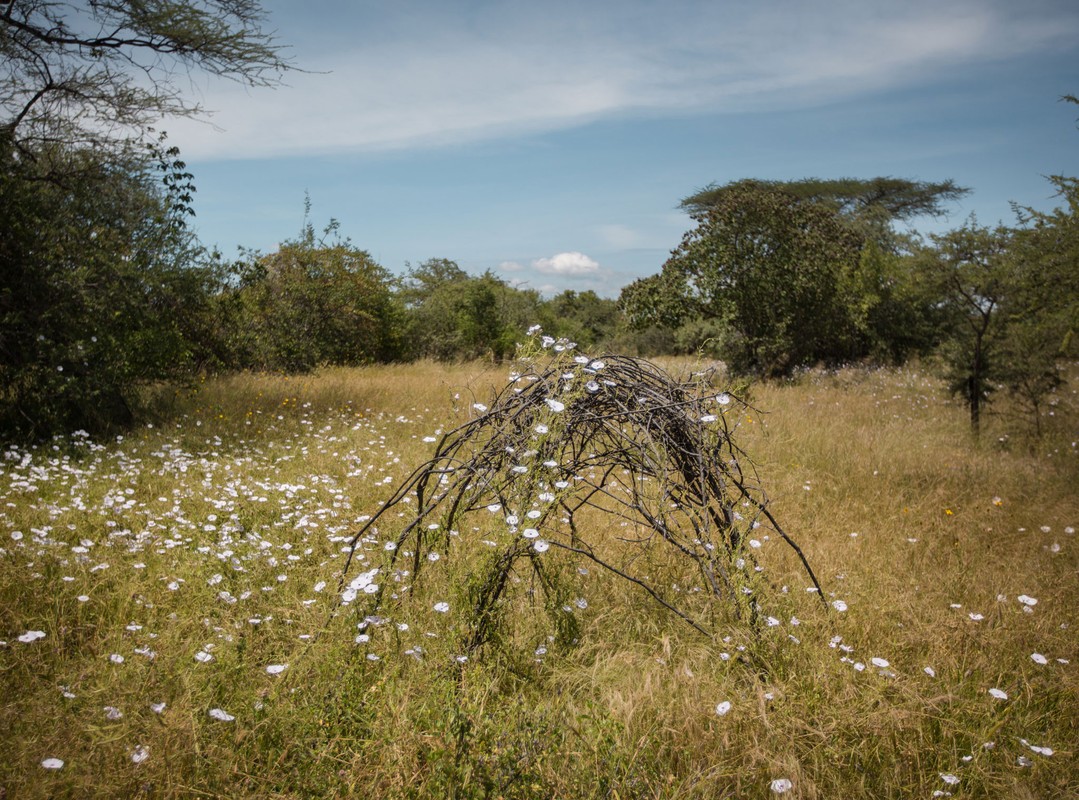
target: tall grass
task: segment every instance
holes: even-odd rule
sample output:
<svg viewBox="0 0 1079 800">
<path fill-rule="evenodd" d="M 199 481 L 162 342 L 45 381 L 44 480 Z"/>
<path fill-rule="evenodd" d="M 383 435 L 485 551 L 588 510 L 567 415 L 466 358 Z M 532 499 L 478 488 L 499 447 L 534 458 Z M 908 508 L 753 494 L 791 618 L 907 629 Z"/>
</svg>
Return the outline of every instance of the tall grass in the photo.
<svg viewBox="0 0 1079 800">
<path fill-rule="evenodd" d="M 1041 440 L 1003 412 L 975 442 L 963 414 L 933 379 L 914 370 L 808 374 L 792 385 L 754 386 L 751 400 L 763 413 L 743 419 L 735 437 L 756 461 L 774 513 L 804 549 L 833 605 L 826 610 L 807 592 L 804 572 L 779 541 L 764 540 L 760 558 L 774 587 L 774 624 L 755 633 L 730 622 L 708 639 L 649 601 L 638 588 L 594 572 L 578 577 L 587 608 L 572 607 L 581 629 L 572 646 L 530 639 L 529 628 L 461 663 L 459 614 L 487 521 L 461 531 L 459 552 L 416 597 L 409 629 L 392 631 L 392 645 L 372 647 L 354 614 L 333 614 L 345 541 L 434 446 L 425 439 L 466 419 L 471 405 L 505 379 L 501 370 L 425 365 L 330 371 L 304 379 L 240 376 L 158 396 L 155 424 L 111 442 L 59 441 L 30 450 L 8 449 L 0 462 L 0 794 L 17 797 L 771 797 L 774 780 L 790 780 L 789 798 L 1079 796 L 1079 656 L 1076 635 L 1079 499 L 1079 411 L 1071 389 L 1060 393 Z M 691 592 L 691 578 L 659 558 L 647 567 Z M 594 514 L 588 524 L 622 536 L 619 526 Z M 522 602 L 508 612 L 526 617 L 543 611 Z M 432 611 L 435 599 L 449 601 L 450 613 Z"/>
</svg>

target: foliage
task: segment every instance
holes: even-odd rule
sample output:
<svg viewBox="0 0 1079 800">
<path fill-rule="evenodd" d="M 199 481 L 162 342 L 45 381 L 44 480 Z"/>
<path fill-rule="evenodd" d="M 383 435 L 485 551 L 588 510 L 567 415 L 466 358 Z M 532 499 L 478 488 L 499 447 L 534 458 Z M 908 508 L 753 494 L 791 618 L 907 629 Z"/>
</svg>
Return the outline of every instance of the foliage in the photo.
<svg viewBox="0 0 1079 800">
<path fill-rule="evenodd" d="M 1050 179 L 1063 203 L 1049 214 L 1017 207 L 1020 226 L 1013 235 L 1012 257 L 1021 267 L 1021 279 L 1014 288 L 1007 311 L 1006 332 L 1002 346 L 1001 379 L 1010 390 L 1027 404 L 1037 427 L 1040 431 L 1041 410 L 1046 398 L 1062 381 L 1062 362 L 1079 354 L 1079 345 L 1075 335 L 1079 325 L 1079 179 L 1055 176 Z"/>
<path fill-rule="evenodd" d="M 731 185 L 704 210 L 693 212 L 697 227 L 687 233 L 658 276 L 633 283 L 622 296 L 622 307 L 631 321 L 676 324 L 695 318 L 716 319 L 729 330 L 722 352 L 733 370 L 775 376 L 790 374 L 795 368 L 816 362 L 837 363 L 859 356 L 865 350 L 849 311 L 848 299 L 841 294 L 842 276 L 857 268 L 864 239 L 839 214 L 819 203 L 803 201 L 754 181 Z"/>
<path fill-rule="evenodd" d="M 42 178 L 39 162 L 18 158 L 9 139 L 0 144 L 0 215 L 5 221 L 0 234 L 0 430 L 31 437 L 83 429 L 99 433 L 130 422 L 138 388 L 155 380 L 182 377 L 215 358 L 213 294 L 222 276 L 212 260 L 206 257 L 185 227 L 190 180 L 174 150 L 157 149 L 157 164 L 143 160 L 104 163 L 87 150 L 66 151 L 49 159 L 54 165 L 61 157 L 78 178 L 64 185 Z M 169 183 L 163 189 L 158 176 L 163 171 Z"/>
<path fill-rule="evenodd" d="M 972 217 L 963 228 L 932 236 L 933 248 L 923 252 L 920 261 L 926 281 L 934 286 L 949 322 L 943 350 L 951 390 L 962 397 L 969 410 L 972 428 L 978 432 L 982 410 L 996 384 L 1000 372 L 995 358 L 1003 333 L 1003 305 L 1015 286 L 1016 266 L 1008 251 L 1013 232 L 1001 226 L 992 229 L 980 226 Z"/>
<path fill-rule="evenodd" d="M 936 307 L 947 317 L 946 335 L 941 349 L 953 390 L 963 398 L 969 410 L 972 428 L 978 432 L 986 403 L 997 388 L 1006 388 L 1026 404 L 1036 427 L 1040 425 L 1042 405 L 1049 393 L 1062 383 L 1061 360 L 1075 353 L 1074 332 L 1079 324 L 1079 281 L 1075 268 L 1079 254 L 1079 190 L 1074 180 L 1053 178 L 1064 204 L 1049 214 L 1018 208 L 1020 228 L 983 228 L 972 219 L 961 229 L 931 237 L 933 245 L 918 257 L 922 277 L 940 298 Z"/>
<path fill-rule="evenodd" d="M 512 288 L 490 272 L 472 277 L 451 260 L 436 257 L 410 269 L 402 281 L 398 294 L 407 309 L 407 351 L 412 357 L 442 360 L 470 359 L 488 356 L 498 360 L 512 356 L 516 344 L 527 326 L 535 321 L 540 311 L 541 301 L 537 292 Z"/>
<path fill-rule="evenodd" d="M 583 347 L 594 349 L 610 342 L 616 331 L 619 321 L 618 305 L 616 301 L 599 297 L 592 289 L 581 292 L 565 290 L 544 302 L 537 321 L 543 323 L 545 329 L 555 336 L 568 339 Z"/>
<path fill-rule="evenodd" d="M 251 86 L 273 85 L 288 67 L 271 35 L 262 31 L 263 13 L 254 0 L 160 0 L 156 2 L 125 2 L 20 0 L 0 6 L 0 126 L 6 130 L 19 157 L 38 159 L 59 154 L 54 145 L 92 146 L 104 157 L 130 153 L 129 139 L 142 137 L 147 127 L 163 116 L 198 114 L 198 106 L 186 100 L 176 87 L 177 77 L 195 71 L 236 80 Z"/>
<path fill-rule="evenodd" d="M 368 253 L 337 237 L 338 224 L 332 221 L 318 240 L 310 223 L 306 223 L 300 238 L 283 243 L 276 252 L 267 255 L 253 254 L 239 267 L 240 283 L 234 291 L 239 307 L 235 345 L 237 367 L 301 373 L 322 365 L 354 365 L 395 359 L 400 353 L 401 311 L 392 293 L 392 275 L 372 259 Z"/>
<path fill-rule="evenodd" d="M 167 149 L 149 127 L 164 116 L 199 112 L 176 87 L 179 74 L 201 72 L 254 85 L 271 85 L 286 66 L 270 36 L 262 32 L 260 6 L 250 0 L 128 2 L 22 0 L 0 4 L 0 213 L 5 223 L 0 238 L 0 431 L 31 437 L 83 428 L 98 434 L 130 421 L 135 394 L 149 381 L 190 376 L 195 370 L 225 363 L 230 355 L 221 345 L 227 307 L 219 302 L 223 275 L 216 258 L 203 253 L 183 223 L 192 213 L 193 180 L 174 149 Z"/>
<path fill-rule="evenodd" d="M 933 183 L 888 177 L 877 177 L 870 179 L 845 178 L 828 180 L 813 178 L 790 181 L 742 181 L 724 186 L 711 185 L 683 200 L 682 207 L 691 212 L 701 212 L 721 202 L 725 194 L 750 185 L 764 190 L 781 192 L 799 200 L 824 204 L 848 218 L 881 221 L 888 225 L 898 222 L 907 222 L 921 216 L 941 217 L 948 213 L 942 203 L 956 200 L 969 193 L 969 189 L 957 186 L 952 180 Z"/>
</svg>

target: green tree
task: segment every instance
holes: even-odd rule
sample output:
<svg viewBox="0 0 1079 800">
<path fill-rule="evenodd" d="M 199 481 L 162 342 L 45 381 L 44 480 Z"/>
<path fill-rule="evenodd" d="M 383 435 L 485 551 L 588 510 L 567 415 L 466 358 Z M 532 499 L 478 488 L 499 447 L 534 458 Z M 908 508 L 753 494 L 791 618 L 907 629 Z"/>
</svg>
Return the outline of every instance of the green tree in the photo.
<svg viewBox="0 0 1079 800">
<path fill-rule="evenodd" d="M 298 239 L 285 242 L 273 254 L 253 254 L 240 269 L 241 279 L 236 292 L 241 310 L 236 348 L 241 366 L 285 372 L 306 372 L 322 365 L 355 365 L 396 359 L 401 353 L 401 311 L 392 291 L 392 275 L 374 261 L 368 253 L 339 238 L 337 221 L 331 221 L 319 239 L 308 222 Z"/>
<path fill-rule="evenodd" d="M 106 165 L 85 150 L 67 155 L 80 177 L 68 187 L 44 179 L 37 163 L 19 159 L 10 147 L 0 147 L 0 304 L 0 430 L 38 437 L 81 428 L 96 433 L 130 423 L 140 387 L 152 381 L 183 376 L 215 359 L 213 296 L 223 277 L 218 265 L 202 251 L 184 225 L 186 173 L 173 152 L 159 152 L 159 166 L 139 160 Z M 159 167 L 170 176 L 171 192 L 160 183 Z"/>
<path fill-rule="evenodd" d="M 539 319 L 541 301 L 537 292 L 510 287 L 489 271 L 478 277 L 470 275 L 449 259 L 437 258 L 428 260 L 409 270 L 401 283 L 399 294 L 406 308 L 409 351 L 414 357 L 443 360 L 470 359 L 488 356 L 500 361 L 512 355 L 517 342 L 523 339 L 526 328 Z"/>
<path fill-rule="evenodd" d="M 940 299 L 940 306 L 948 321 L 948 333 L 942 348 L 952 391 L 962 397 L 969 410 L 972 429 L 977 433 L 980 429 L 982 412 L 1000 377 L 1000 367 L 996 358 L 1003 335 L 1005 315 L 1004 304 L 1016 284 L 1015 263 L 1008 252 L 1014 232 L 1000 225 L 993 229 L 981 226 L 972 217 L 962 228 L 943 234 L 930 236 L 933 246 L 923 251 L 920 257 L 922 274 Z"/>
<path fill-rule="evenodd" d="M 544 326 L 544 330 L 557 337 L 565 337 L 585 348 L 594 348 L 607 342 L 615 335 L 619 317 L 618 303 L 613 300 L 599 297 L 592 289 L 581 292 L 566 289 L 543 303 L 544 318 L 550 322 L 539 320 Z"/>
<path fill-rule="evenodd" d="M 682 201 L 698 227 L 688 232 L 659 275 L 637 280 L 623 291 L 619 304 L 629 325 L 638 330 L 655 325 L 672 329 L 680 348 L 716 347 L 734 370 L 784 376 L 797 367 L 817 362 L 834 363 L 869 357 L 890 363 L 931 347 L 937 338 L 935 302 L 917 286 L 910 259 L 912 238 L 895 230 L 895 224 L 923 215 L 942 216 L 945 203 L 967 193 L 950 181 L 927 183 L 892 178 L 848 179 L 833 180 L 770 181 L 746 180 L 704 189 Z"/>
<path fill-rule="evenodd" d="M 782 192 L 798 200 L 825 205 L 860 227 L 868 238 L 877 240 L 878 245 L 891 249 L 901 245 L 903 239 L 897 236 L 894 229 L 895 223 L 908 223 L 914 219 L 926 216 L 940 218 L 949 213 L 946 204 L 968 195 L 969 189 L 957 186 L 952 180 L 937 182 L 915 181 L 892 177 L 877 177 L 869 179 L 848 178 L 835 179 L 808 178 L 794 181 L 742 181 L 724 186 L 709 186 L 684 200 L 681 206 L 689 212 L 703 211 L 721 201 L 725 193 L 750 185 L 766 190 Z"/>
<path fill-rule="evenodd" d="M 727 334 L 720 347 L 732 370 L 776 376 L 789 374 L 795 368 L 820 361 L 837 362 L 859 355 L 857 333 L 840 292 L 840 275 L 856 268 L 864 239 L 833 210 L 815 202 L 807 202 L 753 181 L 728 186 L 707 208 L 692 212 L 698 226 L 687 233 L 658 276 L 631 285 L 621 298 L 624 312 L 639 324 L 669 322 L 672 327 L 689 320 L 702 318 L 718 321 Z"/>
<path fill-rule="evenodd" d="M 217 260 L 203 252 L 184 224 L 192 212 L 193 180 L 174 150 L 167 150 L 149 127 L 165 116 L 197 114 L 198 106 L 185 100 L 176 79 L 197 71 L 254 85 L 273 84 L 287 66 L 271 36 L 262 32 L 259 4 L 245 0 L 74 1 L 13 0 L 0 4 L 0 260 L 0 424 L 6 433 L 40 436 L 82 427 L 94 434 L 128 422 L 140 387 L 149 381 L 186 376 L 229 355 L 220 347 L 222 271 Z"/>
<path fill-rule="evenodd" d="M 1043 404 L 1048 394 L 1064 382 L 1060 362 L 1077 354 L 1076 332 L 1079 328 L 1079 179 L 1054 176 L 1050 178 L 1063 203 L 1048 214 L 1027 208 L 1016 208 L 1020 226 L 1014 233 L 1011 257 L 1020 266 L 1019 277 L 1006 310 L 1006 334 L 1003 338 L 1001 379 L 1011 392 L 1027 406 L 1039 435 Z"/>
</svg>

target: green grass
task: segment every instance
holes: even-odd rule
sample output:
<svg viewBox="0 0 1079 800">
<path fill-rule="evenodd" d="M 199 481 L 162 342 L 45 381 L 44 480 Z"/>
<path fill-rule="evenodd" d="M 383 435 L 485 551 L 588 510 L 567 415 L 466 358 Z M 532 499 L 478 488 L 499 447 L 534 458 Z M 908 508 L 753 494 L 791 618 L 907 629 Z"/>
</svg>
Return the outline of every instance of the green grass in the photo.
<svg viewBox="0 0 1079 800">
<path fill-rule="evenodd" d="M 1079 405 L 1072 389 L 1061 390 L 1039 441 L 1001 404 L 976 443 L 962 413 L 935 380 L 915 370 L 808 374 L 792 385 L 753 387 L 751 399 L 763 414 L 743 420 L 735 436 L 756 462 L 774 513 L 805 551 L 830 600 L 846 602 L 846 612 L 821 607 L 791 553 L 772 535 L 760 552 L 774 590 L 766 610 L 782 623 L 755 634 L 720 616 L 715 639 L 701 636 L 622 581 L 592 571 L 574 584 L 588 600 L 574 646 L 545 642 L 525 593 L 509 609 L 506 639 L 459 664 L 468 581 L 484 551 L 477 531 L 465 530 L 407 606 L 409 630 L 384 625 L 359 645 L 356 612 L 333 615 L 344 542 L 434 446 L 423 439 L 456 424 L 504 378 L 504 370 L 423 365 L 329 371 L 306 379 L 241 376 L 158 397 L 155 423 L 110 443 L 63 441 L 0 456 L 0 797 L 772 797 L 772 780 L 791 780 L 790 798 L 960 797 L 1031 798 L 1079 796 L 1079 649 L 1074 629 L 1079 561 Z M 683 580 L 679 565 L 658 559 L 647 566 L 657 580 Z M 613 522 L 595 513 L 587 523 L 619 533 Z M 393 517 L 379 532 L 384 541 L 403 518 Z M 450 602 L 450 614 L 430 610 L 435 599 Z M 236 717 L 227 723 L 210 717 L 216 707 Z M 65 761 L 57 771 L 40 766 L 47 757 Z M 45 632 L 36 642 L 18 641 L 28 630 Z"/>
</svg>

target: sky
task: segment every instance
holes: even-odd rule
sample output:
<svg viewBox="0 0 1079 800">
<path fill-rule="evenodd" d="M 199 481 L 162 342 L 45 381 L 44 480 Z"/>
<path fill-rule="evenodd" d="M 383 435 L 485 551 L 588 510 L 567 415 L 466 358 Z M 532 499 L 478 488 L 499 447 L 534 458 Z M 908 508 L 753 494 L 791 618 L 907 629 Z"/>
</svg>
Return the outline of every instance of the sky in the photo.
<svg viewBox="0 0 1079 800">
<path fill-rule="evenodd" d="M 277 88 L 255 88 L 197 77 L 182 88 L 211 113 L 199 120 L 173 119 L 163 126 L 196 177 L 195 223 L 203 243 L 234 257 L 239 247 L 269 252 L 302 232 L 306 195 L 316 230 L 336 218 L 342 234 L 395 274 L 430 258 L 449 258 L 474 275 L 489 270 L 512 284 L 550 294 L 569 289 L 612 297 L 638 277 L 655 274 L 692 224 L 678 203 L 702 187 L 748 178 L 781 180 L 889 176 L 928 181 L 952 179 L 972 193 L 950 206 L 948 218 L 914 221 L 923 234 L 960 227 L 973 213 L 980 224 L 1013 223 L 1012 202 L 1046 211 L 1058 204 L 1046 175 L 1079 175 L 1079 107 L 1059 101 L 1063 94 L 1079 94 L 1079 4 L 1071 0 L 536 0 L 266 0 L 267 24 L 296 67 Z"/>
</svg>

